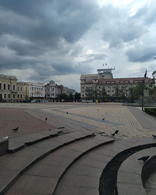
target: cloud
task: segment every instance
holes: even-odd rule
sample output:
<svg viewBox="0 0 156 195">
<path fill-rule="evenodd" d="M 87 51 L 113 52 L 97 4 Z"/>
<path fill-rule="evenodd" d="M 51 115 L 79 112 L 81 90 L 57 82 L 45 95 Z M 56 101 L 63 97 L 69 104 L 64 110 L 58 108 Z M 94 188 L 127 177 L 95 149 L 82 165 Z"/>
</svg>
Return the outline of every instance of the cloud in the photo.
<svg viewBox="0 0 156 195">
<path fill-rule="evenodd" d="M 20 80 L 39 82 L 47 82 L 50 80 L 55 80 L 61 82 L 62 78 L 62 84 L 72 86 L 71 80 L 74 79 L 73 84 L 78 90 L 80 83 L 80 74 L 96 74 L 97 70 L 105 63 L 112 67 L 116 66 L 114 73 L 119 77 L 129 76 L 143 74 L 141 67 L 144 69 L 150 61 L 151 72 L 154 63 L 151 60 L 155 54 L 156 48 L 154 44 L 156 37 L 155 1 L 136 0 L 126 4 L 121 1 L 117 3 L 95 0 L 82 0 L 78 1 L 68 0 L 45 0 L 29 0 L 25 1 L 17 0 L 12 1 L 6 0 L 1 0 L 0 3 L 0 60 L 0 70 L 2 74 L 13 73 Z M 136 69 L 128 69 L 135 63 Z"/>
<path fill-rule="evenodd" d="M 126 54 L 128 58 L 129 61 L 132 62 L 146 62 L 152 60 L 152 59 L 156 52 L 155 53 L 156 49 L 156 46 L 154 45 L 149 46 L 145 45 L 142 45 L 140 44 L 132 48 L 127 50 Z"/>
</svg>

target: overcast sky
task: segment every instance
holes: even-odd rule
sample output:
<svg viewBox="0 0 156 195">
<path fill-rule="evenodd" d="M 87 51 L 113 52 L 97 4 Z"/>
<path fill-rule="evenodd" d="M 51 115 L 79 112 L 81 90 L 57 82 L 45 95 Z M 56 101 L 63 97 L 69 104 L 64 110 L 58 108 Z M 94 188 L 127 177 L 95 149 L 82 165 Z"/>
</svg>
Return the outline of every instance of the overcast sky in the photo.
<svg viewBox="0 0 156 195">
<path fill-rule="evenodd" d="M 0 0 L 0 73 L 3 74 L 16 76 L 19 81 L 40 82 L 47 83 L 52 79 L 58 84 L 62 84 L 67 87 L 75 89 L 78 92 L 80 92 L 80 74 L 96 74 L 98 68 L 103 68 L 103 63 L 108 65 L 104 67 L 116 67 L 113 72 L 114 78 L 137 77 L 142 77 L 147 69 L 147 76 L 152 78 L 152 73 L 156 68 L 156 62 L 153 58 L 156 54 L 156 0 Z"/>
</svg>

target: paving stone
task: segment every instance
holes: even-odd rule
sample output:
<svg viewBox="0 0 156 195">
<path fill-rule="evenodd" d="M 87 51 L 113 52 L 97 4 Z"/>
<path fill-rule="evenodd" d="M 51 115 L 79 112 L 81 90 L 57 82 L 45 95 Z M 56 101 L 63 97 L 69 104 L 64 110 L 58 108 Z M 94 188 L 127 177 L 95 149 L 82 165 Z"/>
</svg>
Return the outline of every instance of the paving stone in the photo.
<svg viewBox="0 0 156 195">
<path fill-rule="evenodd" d="M 142 185 L 142 183 L 141 174 L 137 175 L 139 174 L 124 172 L 120 171 L 118 174 L 118 180 L 117 178 L 118 183 L 133 184 L 138 185 Z"/>
<path fill-rule="evenodd" d="M 124 194 L 129 195 L 147 195 L 143 187 L 141 186 L 143 185 L 137 185 L 131 184 L 127 183 L 129 184 L 119 183 L 118 186 L 118 194 L 121 195 L 126 195 Z"/>
<path fill-rule="evenodd" d="M 71 167 L 70 169 L 70 173 L 75 174 L 88 176 L 95 177 L 93 176 L 98 177 L 99 177 L 99 179 L 103 170 L 103 168 L 95 167 L 90 167 L 83 165 L 79 163 L 76 163 L 74 166 L 74 168 Z"/>
<path fill-rule="evenodd" d="M 47 162 L 50 164 L 47 164 L 39 162 L 40 163 L 38 163 L 34 166 L 29 169 L 26 173 L 25 175 L 31 175 L 40 176 L 44 177 L 57 178 L 59 179 L 60 175 L 64 172 L 66 167 L 64 162 L 63 164 L 62 162 L 63 166 L 61 166 L 59 162 L 58 166 L 56 163 L 55 165 L 50 163 L 51 162 Z"/>
<path fill-rule="evenodd" d="M 69 157 L 63 156 L 59 156 L 55 154 L 58 152 L 54 152 L 56 153 L 49 155 L 42 160 L 41 159 L 41 163 L 43 163 L 58 166 L 67 167 L 73 160 L 74 159 Z"/>
<path fill-rule="evenodd" d="M 55 195 L 99 195 L 99 193 L 98 189 L 83 187 L 74 187 L 68 186 L 68 187 L 64 185 L 61 185 L 60 189 L 58 189 L 55 193 Z"/>
<path fill-rule="evenodd" d="M 8 151 L 10 152 L 14 152 L 19 150 L 25 147 L 25 143 L 16 142 L 15 140 L 15 142 L 11 140 L 9 140 L 9 144 Z"/>
<path fill-rule="evenodd" d="M 18 180 L 18 184 L 16 183 L 14 184 L 8 192 L 11 190 L 11 193 L 31 193 L 35 194 L 37 193 L 41 194 L 46 192 L 47 194 L 49 193 L 53 194 L 52 193 L 56 184 L 58 180 L 57 178 L 50 178 L 37 176 L 27 175 L 23 175 L 22 177 L 21 175 L 19 182 Z"/>
<path fill-rule="evenodd" d="M 64 178 L 66 181 L 65 185 L 68 186 L 79 187 L 94 188 L 96 189 L 99 183 L 99 179 L 94 177 L 83 175 L 72 174 L 68 174 L 68 177 L 64 176 Z"/>
</svg>

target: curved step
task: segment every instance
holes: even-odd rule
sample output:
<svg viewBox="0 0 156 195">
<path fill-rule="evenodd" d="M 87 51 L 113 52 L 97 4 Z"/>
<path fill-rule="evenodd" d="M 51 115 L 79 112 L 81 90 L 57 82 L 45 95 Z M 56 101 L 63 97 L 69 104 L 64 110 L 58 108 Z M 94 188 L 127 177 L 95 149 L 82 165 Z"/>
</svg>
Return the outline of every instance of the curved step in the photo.
<svg viewBox="0 0 156 195">
<path fill-rule="evenodd" d="M 37 143 L 29 147 L 27 147 L 15 153 L 11 154 L 6 154 L 0 157 L 0 194 L 2 194 L 7 191 L 12 184 L 30 167 L 44 157 L 52 152 L 57 150 L 65 145 L 78 141 L 78 139 L 82 138 L 82 139 L 94 136 L 94 134 L 90 133 L 74 132 L 72 132 L 74 133 L 61 135 L 56 137 L 45 140 L 39 143 Z"/>
<path fill-rule="evenodd" d="M 50 138 L 53 137 L 58 136 L 62 131 L 58 129 L 51 129 L 53 130 L 49 130 L 43 131 L 38 133 L 30 134 L 23 136 L 17 138 L 9 139 L 9 143 L 8 152 L 11 153 L 17 152 L 19 150 L 25 147 L 36 143 Z"/>
<path fill-rule="evenodd" d="M 124 140 L 120 141 L 114 143 L 114 146 L 117 143 L 120 147 L 119 151 L 114 156 L 110 162 L 105 166 L 100 178 L 100 180 L 99 191 L 100 195 L 104 195 L 106 194 L 110 195 L 114 195 L 115 191 L 116 191 L 116 187 L 117 175 L 119 168 L 124 161 L 125 160 L 130 156 L 136 152 L 144 149 L 147 148 L 155 147 L 156 145 L 156 140 L 155 140 L 151 138 L 136 138 L 134 139 Z M 119 146 L 116 146 L 115 150 L 117 150 L 117 147 Z M 110 149 L 111 151 L 111 148 Z"/>
<path fill-rule="evenodd" d="M 77 142 L 73 143 L 58 150 L 52 153 L 33 166 L 23 175 L 20 178 L 10 189 L 6 194 L 12 193 L 17 194 L 29 193 L 34 194 L 46 194 L 51 193 L 49 194 L 54 194 L 55 189 L 63 176 L 70 167 L 80 158 L 90 151 L 96 148 L 106 144 L 111 143 L 115 140 L 114 139 L 105 137 L 97 136 L 91 138 Z"/>
<path fill-rule="evenodd" d="M 154 155 L 155 155 L 155 146 L 154 148 L 146 149 L 137 152 L 126 159 L 121 165 L 121 166 L 118 171 L 117 180 L 117 187 L 118 195 L 122 195 L 125 194 L 130 195 L 134 194 L 141 195 L 146 195 L 146 192 L 143 186 L 144 186 L 143 183 L 144 183 L 142 179 L 146 180 L 147 178 L 147 174 L 149 173 L 149 169 L 148 168 L 152 163 L 150 159 L 145 163 L 141 161 L 138 161 L 138 158 L 149 155 L 150 157 Z M 142 170 L 143 171 L 143 175 L 142 172 Z M 144 172 L 143 170 L 144 169 Z"/>
</svg>

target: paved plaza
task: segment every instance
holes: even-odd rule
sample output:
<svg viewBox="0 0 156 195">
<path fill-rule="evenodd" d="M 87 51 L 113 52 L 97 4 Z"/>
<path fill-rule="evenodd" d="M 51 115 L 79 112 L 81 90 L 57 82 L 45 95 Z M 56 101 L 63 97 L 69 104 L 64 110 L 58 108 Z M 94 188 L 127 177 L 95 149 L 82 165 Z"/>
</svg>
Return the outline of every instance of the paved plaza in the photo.
<svg viewBox="0 0 156 195">
<path fill-rule="evenodd" d="M 44 130 L 53 129 L 57 126 L 51 122 L 51 119 L 55 117 L 59 120 L 60 126 L 66 126 L 66 124 L 76 124 L 76 125 L 95 132 L 103 132 L 103 135 L 110 136 L 115 130 L 119 130 L 119 132 L 116 136 L 116 138 L 121 139 L 125 139 L 135 137 L 151 137 L 152 134 L 156 134 L 156 122 L 155 118 L 141 111 L 141 108 L 130 107 L 124 106 L 119 103 L 102 103 L 98 104 L 94 103 L 77 103 L 74 102 L 70 103 L 0 103 L 0 137 L 5 136 L 9 136 L 10 138 L 19 137 L 27 134 L 39 132 Z M 18 127 L 20 128 L 17 132 L 13 132 L 12 129 Z M 44 121 L 47 116 L 48 120 Z"/>
<path fill-rule="evenodd" d="M 152 138 L 152 134 L 156 135 L 156 121 L 154 117 L 147 114 L 140 109 L 142 108 L 124 106 L 120 103 L 77 103 L 73 102 L 71 103 L 0 103 L 0 137 L 9 136 L 9 142 L 8 153 L 0 157 L 0 194 L 21 194 L 63 194 L 61 195 L 73 194 L 77 195 L 84 194 L 97 194 L 102 193 L 112 195 L 117 186 L 119 195 L 127 193 L 127 187 L 131 189 L 127 195 L 137 194 L 144 195 L 145 191 L 142 184 L 141 175 L 143 164 L 137 161 L 138 157 L 149 154 L 151 157 L 148 163 L 152 165 L 155 154 L 156 139 Z M 155 183 L 155 173 L 146 183 L 146 191 L 149 195 L 153 195 Z M 120 132 L 113 137 L 112 134 L 117 130 Z M 146 165 L 146 175 L 150 166 Z M 18 127 L 18 132 L 11 129 Z M 5 142 L 8 140 L 1 140 Z"/>
</svg>

